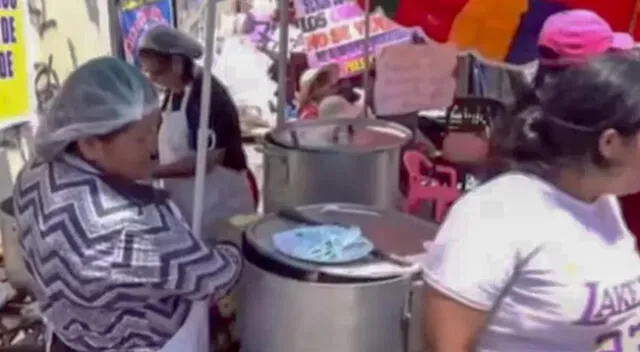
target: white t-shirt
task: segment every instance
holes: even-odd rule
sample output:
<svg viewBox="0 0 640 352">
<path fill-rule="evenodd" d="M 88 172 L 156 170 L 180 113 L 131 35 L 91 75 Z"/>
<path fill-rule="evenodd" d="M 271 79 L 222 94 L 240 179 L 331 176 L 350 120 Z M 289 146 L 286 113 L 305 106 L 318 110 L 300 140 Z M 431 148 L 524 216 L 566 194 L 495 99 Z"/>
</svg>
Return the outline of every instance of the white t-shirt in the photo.
<svg viewBox="0 0 640 352">
<path fill-rule="evenodd" d="M 593 203 L 581 202 L 536 177 L 519 173 L 507 173 L 493 180 L 466 195 L 451 210 L 424 260 L 425 279 L 431 286 L 463 304 L 490 312 L 487 328 L 482 334 L 476 352 L 634 352 L 640 350 L 640 258 L 635 251 L 635 241 L 624 223 L 617 200 L 611 196 L 603 197 Z"/>
</svg>

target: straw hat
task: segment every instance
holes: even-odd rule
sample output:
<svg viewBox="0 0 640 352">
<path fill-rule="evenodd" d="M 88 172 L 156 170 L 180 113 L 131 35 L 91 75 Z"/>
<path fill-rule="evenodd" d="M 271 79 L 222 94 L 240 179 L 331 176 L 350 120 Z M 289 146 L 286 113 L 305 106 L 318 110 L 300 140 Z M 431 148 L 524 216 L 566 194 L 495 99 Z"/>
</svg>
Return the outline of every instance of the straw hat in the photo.
<svg viewBox="0 0 640 352">
<path fill-rule="evenodd" d="M 325 98 L 321 101 L 318 107 L 320 119 L 335 118 L 358 118 L 364 116 L 364 106 L 358 102 L 351 103 L 341 96 L 333 95 Z"/>
<path fill-rule="evenodd" d="M 321 67 L 307 69 L 301 76 L 299 80 L 299 85 L 300 89 L 298 95 L 298 101 L 301 106 L 306 104 L 312 91 L 311 90 L 315 86 L 317 81 L 324 75 L 328 76 L 325 83 L 325 87 L 331 86 L 337 83 L 339 79 L 339 66 L 336 64 L 329 64 Z"/>
</svg>

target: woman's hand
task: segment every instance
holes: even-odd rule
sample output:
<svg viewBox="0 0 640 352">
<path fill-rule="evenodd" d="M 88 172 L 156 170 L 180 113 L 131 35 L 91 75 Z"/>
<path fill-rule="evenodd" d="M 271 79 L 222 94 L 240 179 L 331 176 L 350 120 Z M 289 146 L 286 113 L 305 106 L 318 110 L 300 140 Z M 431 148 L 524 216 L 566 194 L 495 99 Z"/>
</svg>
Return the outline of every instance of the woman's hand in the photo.
<svg viewBox="0 0 640 352">
<path fill-rule="evenodd" d="M 478 337 L 486 321 L 487 316 L 487 312 L 474 309 L 456 301 L 431 287 L 427 287 L 425 295 L 425 304 L 424 315 L 426 343 L 429 352 L 474 352 Z"/>
</svg>

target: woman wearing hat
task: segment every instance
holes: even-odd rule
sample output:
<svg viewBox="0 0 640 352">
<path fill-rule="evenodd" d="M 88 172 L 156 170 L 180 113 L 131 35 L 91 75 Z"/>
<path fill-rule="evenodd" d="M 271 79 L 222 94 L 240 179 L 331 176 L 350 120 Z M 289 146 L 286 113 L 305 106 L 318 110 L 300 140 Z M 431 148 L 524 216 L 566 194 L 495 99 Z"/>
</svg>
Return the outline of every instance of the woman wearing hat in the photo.
<svg viewBox="0 0 640 352">
<path fill-rule="evenodd" d="M 92 60 L 79 67 L 66 80 L 40 121 L 35 134 L 35 157 L 24 166 L 16 180 L 13 196 L 25 264 L 32 278 L 31 290 L 38 303 L 50 333 L 47 342 L 51 352 L 159 351 L 164 352 L 209 352 L 209 308 L 211 296 L 220 297 L 228 292 L 237 279 L 241 268 L 241 254 L 233 245 L 221 244 L 212 249 L 193 233 L 166 193 L 139 182 L 150 180 L 157 161 L 157 137 L 160 118 L 159 101 L 153 86 L 136 68 L 118 59 L 107 57 Z"/>
<path fill-rule="evenodd" d="M 189 220 L 192 216 L 197 131 L 199 127 L 202 85 L 203 85 L 203 68 L 196 66 L 194 61 L 203 55 L 203 48 L 198 41 L 172 27 L 164 26 L 157 26 L 150 29 L 140 40 L 138 57 L 143 69 L 149 76 L 153 82 L 167 89 L 167 95 L 162 105 L 163 115 L 159 133 L 159 156 L 160 164 L 154 176 L 163 179 L 165 187 Z M 250 185 L 256 182 L 247 182 L 248 176 L 247 161 L 242 145 L 238 112 L 231 97 L 220 81 L 212 77 L 210 113 L 210 134 L 205 197 L 203 230 L 210 232 L 216 220 L 254 211 L 255 205 L 251 195 Z"/>
<path fill-rule="evenodd" d="M 322 100 L 328 96 L 334 94 L 337 90 L 337 84 L 339 81 L 339 67 L 335 64 L 330 64 L 319 68 L 309 68 L 300 76 L 299 83 L 298 105 L 299 115 L 299 119 L 304 120 L 315 119 L 319 117 L 318 107 Z"/>
<path fill-rule="evenodd" d="M 539 67 L 535 77 L 535 88 L 539 89 L 547 82 L 566 69 L 608 52 L 630 52 L 635 46 L 634 40 L 628 33 L 614 32 L 606 21 L 595 13 L 587 10 L 571 10 L 558 13 L 549 17 L 544 24 L 538 40 L 539 54 Z M 640 193 L 636 193 L 621 198 L 622 209 L 629 229 L 636 235 L 638 248 L 640 248 Z"/>
</svg>

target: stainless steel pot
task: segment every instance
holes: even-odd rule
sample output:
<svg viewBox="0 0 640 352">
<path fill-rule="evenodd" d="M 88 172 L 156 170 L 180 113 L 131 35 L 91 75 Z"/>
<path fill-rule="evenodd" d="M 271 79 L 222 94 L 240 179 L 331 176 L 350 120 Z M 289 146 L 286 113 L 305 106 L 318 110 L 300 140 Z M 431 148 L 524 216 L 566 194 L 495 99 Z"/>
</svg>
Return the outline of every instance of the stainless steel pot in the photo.
<svg viewBox="0 0 640 352">
<path fill-rule="evenodd" d="M 419 275 L 398 275 L 367 280 L 346 278 L 340 281 L 335 278 L 322 279 L 318 282 L 309 282 L 303 272 L 314 270 L 313 264 L 300 265 L 296 260 L 283 258 L 280 254 L 272 252 L 273 246 L 267 241 L 273 234 L 299 225 L 280 219 L 272 213 L 252 226 L 245 235 L 245 246 L 246 264 L 241 285 L 240 324 L 241 339 L 244 352 L 324 352 L 328 351 L 351 352 L 422 352 L 422 282 Z M 433 239 L 437 226 L 402 213 L 351 204 L 324 204 L 296 208 L 306 215 L 319 220 L 359 225 L 366 236 L 380 249 L 388 253 L 407 255 L 422 253 L 424 241 Z"/>
<path fill-rule="evenodd" d="M 385 209 L 395 209 L 399 204 L 399 174 L 401 158 L 401 148 L 412 139 L 412 131 L 398 124 L 386 121 L 367 119 L 328 119 L 330 120 L 301 121 L 278 127 L 267 134 L 264 143 L 264 212 L 272 212 L 284 207 L 331 202 L 345 202 L 363 204 Z"/>
<path fill-rule="evenodd" d="M 270 273 L 249 262 L 245 266 L 242 304 L 240 312 L 242 324 L 242 344 L 244 352 L 322 352 L 330 351 L 351 352 L 420 352 L 419 346 L 411 346 L 410 327 L 413 326 L 411 301 L 412 282 L 410 277 L 400 277 L 368 283 L 348 284 L 333 284 L 315 283 L 293 280 Z M 420 292 L 415 293 L 420 298 Z M 416 288 L 421 287 L 416 283 Z"/>
</svg>

